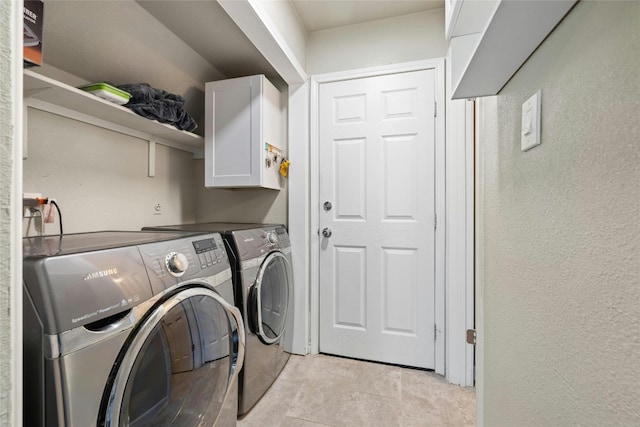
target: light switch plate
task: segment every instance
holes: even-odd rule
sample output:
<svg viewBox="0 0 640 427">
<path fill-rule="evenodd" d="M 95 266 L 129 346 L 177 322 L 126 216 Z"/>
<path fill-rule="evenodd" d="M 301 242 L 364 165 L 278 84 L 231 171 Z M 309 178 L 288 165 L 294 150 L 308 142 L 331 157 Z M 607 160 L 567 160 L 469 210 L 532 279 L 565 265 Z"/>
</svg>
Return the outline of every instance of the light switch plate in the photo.
<svg viewBox="0 0 640 427">
<path fill-rule="evenodd" d="M 540 134 L 541 126 L 541 121 L 540 117 L 541 113 L 541 90 L 539 89 L 535 94 L 522 104 L 522 114 L 521 145 L 521 150 L 526 151 L 536 146 L 541 144 Z"/>
</svg>

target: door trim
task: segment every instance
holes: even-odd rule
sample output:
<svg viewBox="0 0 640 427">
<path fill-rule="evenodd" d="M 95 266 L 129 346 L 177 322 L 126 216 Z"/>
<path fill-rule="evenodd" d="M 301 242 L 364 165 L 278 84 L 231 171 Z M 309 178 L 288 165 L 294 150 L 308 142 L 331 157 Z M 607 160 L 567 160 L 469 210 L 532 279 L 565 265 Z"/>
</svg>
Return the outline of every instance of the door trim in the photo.
<svg viewBox="0 0 640 427">
<path fill-rule="evenodd" d="M 434 294 L 436 331 L 435 348 L 435 373 L 445 375 L 445 225 L 445 64 L 444 57 L 436 59 L 389 65 L 332 73 L 311 76 L 310 83 L 310 205 L 311 252 L 310 257 L 310 351 L 313 355 L 319 352 L 319 245 L 320 241 L 318 233 L 319 227 L 319 140 L 318 117 L 319 88 L 322 84 L 354 79 L 425 70 L 434 70 L 436 83 L 435 96 L 438 108 L 435 123 L 435 211 L 437 219 L 437 227 L 435 231 L 435 296 Z"/>
</svg>

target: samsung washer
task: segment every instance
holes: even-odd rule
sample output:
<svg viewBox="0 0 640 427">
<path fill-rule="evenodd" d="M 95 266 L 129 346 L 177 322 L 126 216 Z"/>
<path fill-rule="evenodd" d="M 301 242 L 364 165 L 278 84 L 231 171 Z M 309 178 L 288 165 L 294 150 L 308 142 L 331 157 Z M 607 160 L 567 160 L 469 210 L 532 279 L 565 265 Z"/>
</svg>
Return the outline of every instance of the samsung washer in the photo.
<svg viewBox="0 0 640 427">
<path fill-rule="evenodd" d="M 236 304 L 242 312 L 246 330 L 246 343 L 245 362 L 239 377 L 239 416 L 245 415 L 259 400 L 278 376 L 288 360 L 293 324 L 293 284 L 291 268 L 291 250 L 289 237 L 285 226 L 276 224 L 214 223 L 200 223 L 158 227 L 147 227 L 146 230 L 178 230 L 194 232 L 218 232 L 222 234 L 232 261 Z"/>
<path fill-rule="evenodd" d="M 233 299 L 230 265 L 220 234 L 197 235 L 180 233 L 128 232 L 95 232 L 23 239 L 24 301 L 24 342 L 23 346 L 24 424 L 31 426 L 183 426 L 231 426 L 236 424 L 237 402 L 237 376 L 243 362 L 244 346 L 244 327 L 239 310 L 230 303 Z"/>
</svg>

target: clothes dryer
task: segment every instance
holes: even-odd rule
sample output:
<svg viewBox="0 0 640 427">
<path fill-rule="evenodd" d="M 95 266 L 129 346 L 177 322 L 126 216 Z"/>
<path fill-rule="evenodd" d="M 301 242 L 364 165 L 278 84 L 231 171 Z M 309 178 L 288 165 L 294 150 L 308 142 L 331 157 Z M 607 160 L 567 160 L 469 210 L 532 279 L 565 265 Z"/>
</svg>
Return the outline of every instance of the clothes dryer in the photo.
<svg viewBox="0 0 640 427">
<path fill-rule="evenodd" d="M 200 235 L 179 233 L 129 232 L 97 232 L 28 238 L 23 239 L 24 311 L 24 424 L 31 426 L 148 426 L 152 425 L 197 426 L 234 426 L 237 418 L 237 376 L 244 359 L 244 326 L 239 310 L 234 306 L 230 264 L 220 235 L 215 233 Z M 207 254 L 205 263 L 199 262 L 203 254 Z"/>
<path fill-rule="evenodd" d="M 239 416 L 245 415 L 257 402 L 276 379 L 288 360 L 289 356 L 287 343 L 292 335 L 293 321 L 293 282 L 291 266 L 291 249 L 289 237 L 285 226 L 276 224 L 216 223 L 202 223 L 155 227 L 148 227 L 144 230 L 165 230 L 199 232 L 220 232 L 226 244 L 232 264 L 236 305 L 242 312 L 246 330 L 246 343 L 245 362 L 239 376 Z"/>
</svg>

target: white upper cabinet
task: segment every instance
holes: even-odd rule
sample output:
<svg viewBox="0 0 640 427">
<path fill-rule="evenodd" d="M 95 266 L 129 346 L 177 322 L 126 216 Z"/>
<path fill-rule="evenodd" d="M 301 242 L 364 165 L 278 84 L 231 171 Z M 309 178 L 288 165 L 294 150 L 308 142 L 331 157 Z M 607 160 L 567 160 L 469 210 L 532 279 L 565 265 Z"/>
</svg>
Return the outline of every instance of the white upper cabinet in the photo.
<svg viewBox="0 0 640 427">
<path fill-rule="evenodd" d="M 262 75 L 258 75 L 205 83 L 205 186 L 229 188 L 256 187 L 280 189 L 281 185 L 279 170 L 284 148 L 282 132 L 282 120 L 281 93 Z"/>
<path fill-rule="evenodd" d="M 445 0 L 445 34 L 449 42 L 451 61 L 452 89 L 452 99 L 460 99 L 494 95 L 498 93 L 507 82 L 574 5 L 576 0 L 521 1 L 499 0 Z"/>
</svg>

